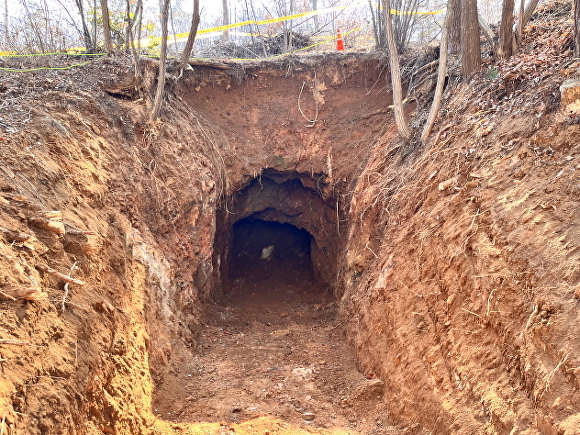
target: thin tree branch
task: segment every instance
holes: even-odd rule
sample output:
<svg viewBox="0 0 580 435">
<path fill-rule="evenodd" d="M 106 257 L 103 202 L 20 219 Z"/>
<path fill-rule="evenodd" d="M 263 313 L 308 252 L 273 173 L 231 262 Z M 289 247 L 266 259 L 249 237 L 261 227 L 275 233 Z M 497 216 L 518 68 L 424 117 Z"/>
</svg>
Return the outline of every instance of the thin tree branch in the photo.
<svg viewBox="0 0 580 435">
<path fill-rule="evenodd" d="M 411 138 L 411 132 L 407 123 L 403 107 L 403 103 L 401 77 L 398 52 L 396 45 L 392 22 L 391 5 L 389 0 L 384 0 L 383 13 L 385 25 L 385 31 L 388 50 L 393 97 L 395 120 L 399 133 L 406 142 L 409 142 Z"/>
<path fill-rule="evenodd" d="M 441 39 L 439 65 L 437 81 L 434 97 L 428 118 L 424 127 L 421 137 L 421 143 L 425 143 L 429 136 L 441 106 L 442 98 L 444 87 L 447 67 L 447 63 L 449 31 L 453 19 L 453 15 L 456 11 L 455 2 L 458 0 L 449 0 L 448 6 Z"/>
</svg>

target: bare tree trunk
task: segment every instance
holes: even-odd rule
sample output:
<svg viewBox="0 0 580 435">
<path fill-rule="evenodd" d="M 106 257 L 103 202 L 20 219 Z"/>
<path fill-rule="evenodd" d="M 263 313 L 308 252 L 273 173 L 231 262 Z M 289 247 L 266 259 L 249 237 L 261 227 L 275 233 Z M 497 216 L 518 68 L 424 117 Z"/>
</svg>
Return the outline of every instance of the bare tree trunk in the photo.
<svg viewBox="0 0 580 435">
<path fill-rule="evenodd" d="M 251 19 L 251 9 L 248 0 L 244 0 L 245 6 L 245 16 L 244 21 L 250 21 Z M 255 48 L 255 41 L 254 30 L 253 30 L 251 25 L 249 26 L 251 38 L 251 46 Z M 254 24 L 257 29 L 258 25 L 254 23 Z"/>
<path fill-rule="evenodd" d="M 523 28 L 525 24 L 524 22 L 525 8 L 525 0 L 520 0 L 520 4 L 518 16 L 517 20 L 513 27 L 514 40 L 516 41 L 513 45 L 520 45 L 523 32 Z"/>
<path fill-rule="evenodd" d="M 108 0 L 100 0 L 101 9 L 102 13 L 103 24 L 103 28 L 105 43 L 105 51 L 109 53 L 112 52 L 113 47 L 112 46 L 111 32 L 110 25 L 110 21 L 108 7 Z"/>
<path fill-rule="evenodd" d="M 373 8 L 375 4 L 370 0 L 369 1 L 369 5 L 371 13 L 371 17 L 373 28 L 373 33 L 374 35 L 376 48 L 380 48 L 384 47 L 385 43 L 385 38 L 383 29 L 383 25 L 384 21 L 381 17 L 381 10 L 380 5 L 376 5 L 376 13 Z M 377 17 L 375 19 L 375 12 Z"/>
<path fill-rule="evenodd" d="M 224 26 L 230 24 L 229 17 L 229 15 L 228 0 L 222 0 L 223 23 Z M 229 30 L 224 30 L 222 34 L 222 41 L 226 43 L 229 39 Z"/>
<path fill-rule="evenodd" d="M 482 32 L 490 45 L 492 51 L 495 53 L 496 49 L 496 45 L 494 39 L 494 34 L 493 32 L 479 12 L 478 13 L 478 21 L 479 27 Z"/>
<path fill-rule="evenodd" d="M 177 34 L 175 28 L 174 19 L 173 8 L 171 4 L 169 6 L 169 10 L 171 26 L 173 37 L 173 46 L 175 54 L 176 59 L 177 58 L 179 54 L 178 50 L 177 41 Z"/>
<path fill-rule="evenodd" d="M 95 45 L 95 49 L 97 46 L 97 0 L 93 0 L 93 29 L 92 27 L 93 33 L 92 32 L 93 37 L 93 41 Z"/>
<path fill-rule="evenodd" d="M 292 51 L 293 45 L 293 20 L 289 20 L 288 25 L 289 23 L 289 29 L 286 43 L 286 47 L 285 51 L 288 52 Z M 294 14 L 294 0 L 290 0 L 289 2 L 290 8 L 288 15 L 290 15 Z"/>
<path fill-rule="evenodd" d="M 139 0 L 138 6 L 135 13 L 135 20 L 137 27 L 137 33 L 136 38 L 137 42 L 136 47 L 134 43 L 134 53 L 136 65 L 135 73 L 137 78 L 140 78 L 142 75 L 142 71 L 140 63 L 141 43 L 142 30 L 143 10 L 143 4 L 142 0 Z"/>
<path fill-rule="evenodd" d="M 168 22 L 168 18 L 169 0 L 164 0 L 161 12 L 162 32 L 161 50 L 159 64 L 158 82 L 154 102 L 151 113 L 151 120 L 154 121 L 159 117 L 161 107 L 164 95 L 165 80 L 167 52 Z"/>
<path fill-rule="evenodd" d="M 55 51 L 56 48 L 54 39 L 54 35 L 50 27 L 50 14 L 46 0 L 42 1 L 44 15 L 43 19 L 44 23 L 44 34 L 48 48 L 47 46 L 48 51 Z"/>
<path fill-rule="evenodd" d="M 62 1 L 63 0 L 56 0 L 58 3 L 67 14 L 69 17 L 71 21 L 71 23 L 74 27 L 79 33 L 80 35 L 84 37 L 83 32 L 77 25 L 72 15 L 68 9 Z M 86 37 L 85 40 L 85 48 L 90 51 L 90 48 L 86 41 Z M 76 0 L 75 0 L 75 4 L 76 2 Z"/>
<path fill-rule="evenodd" d="M 520 12 L 517 23 L 516 36 L 517 43 L 521 45 L 522 34 L 523 36 L 523 30 L 533 14 L 540 0 L 531 0 L 526 4 L 524 9 L 524 0 L 522 0 L 520 7 Z"/>
<path fill-rule="evenodd" d="M 183 51 L 180 64 L 180 68 L 183 69 L 187 63 L 192 51 L 196 36 L 200 20 L 199 5 L 199 0 L 194 0 L 193 7 L 193 11 L 192 20 L 188 37 L 185 47 Z"/>
<path fill-rule="evenodd" d="M 131 5 L 130 0 L 126 0 L 125 4 L 126 8 L 125 15 L 125 24 L 126 22 L 125 29 L 125 50 L 127 54 L 131 53 L 132 48 L 131 25 Z"/>
<path fill-rule="evenodd" d="M 94 52 L 95 46 L 95 42 L 92 38 L 86 20 L 86 16 L 85 16 L 83 0 L 75 0 L 75 3 L 79 12 L 81 18 L 82 32 L 86 50 L 89 52 Z M 60 3 L 68 14 L 68 11 L 59 0 L 59 5 Z"/>
<path fill-rule="evenodd" d="M 472 74 L 480 68 L 481 64 L 481 53 L 477 7 L 477 0 L 461 0 L 461 13 L 462 21 L 461 44 L 462 70 L 462 75 L 465 80 Z"/>
<path fill-rule="evenodd" d="M 131 16 L 131 11 L 130 0 L 126 0 L 127 22 L 127 48 L 133 55 L 135 63 L 135 77 L 140 78 L 141 76 L 141 70 L 139 62 L 139 52 L 135 46 L 135 40 L 133 28 L 134 24 L 138 20 L 142 13 L 142 4 L 143 0 L 138 0 L 136 5 L 134 14 L 132 19 Z"/>
<path fill-rule="evenodd" d="M 4 13 L 5 17 L 4 21 L 5 27 L 5 38 L 6 50 L 10 50 L 11 46 L 11 41 L 9 29 L 9 17 L 8 0 L 4 0 Z"/>
<path fill-rule="evenodd" d="M 314 15 L 313 19 L 314 25 L 314 33 L 317 34 L 318 34 L 320 29 L 319 24 L 319 19 L 318 15 Z M 312 10 L 315 11 L 318 9 L 318 0 L 312 0 Z"/>
<path fill-rule="evenodd" d="M 501 59 L 507 59 L 512 55 L 514 34 L 513 33 L 513 26 L 514 0 L 503 0 L 501 21 L 499 35 L 498 58 Z"/>
<path fill-rule="evenodd" d="M 449 0 L 447 11 L 441 38 L 437 83 L 429 115 L 422 132 L 421 139 L 421 143 L 425 143 L 430 134 L 441 106 L 447 68 L 448 41 L 449 37 L 449 31 L 451 26 L 454 21 L 454 14 L 456 11 L 455 4 L 460 0 Z"/>
<path fill-rule="evenodd" d="M 453 7 L 454 9 L 452 19 L 453 20 L 450 26 L 448 36 L 448 54 L 453 55 L 458 55 L 461 51 L 461 1 L 455 1 Z M 449 2 L 448 7 L 448 12 L 451 6 Z"/>
<path fill-rule="evenodd" d="M 574 19 L 574 57 L 576 58 L 580 57 L 580 0 L 574 0 L 573 21 Z"/>
<path fill-rule="evenodd" d="M 380 41 L 379 30 L 377 26 L 377 21 L 375 20 L 375 16 L 373 8 L 373 4 L 371 0 L 369 0 L 369 4 L 371 15 L 372 24 L 373 28 L 373 32 L 375 40 L 375 47 L 378 48 L 380 47 Z"/>
<path fill-rule="evenodd" d="M 259 39 L 261 44 L 264 57 L 267 57 L 267 52 L 266 47 L 264 42 L 264 38 L 259 37 Z M 251 0 L 250 4 L 252 12 L 252 17 L 254 21 L 258 21 L 254 6 L 254 2 L 252 1 Z M 256 23 L 256 29 L 258 36 L 260 36 L 260 30 L 258 25 Z"/>
<path fill-rule="evenodd" d="M 393 101 L 395 120 L 399 133 L 406 142 L 409 142 L 411 138 L 411 132 L 407 123 L 403 107 L 402 87 L 401 80 L 399 60 L 393 29 L 392 20 L 391 7 L 390 0 L 383 0 L 383 13 L 385 25 L 385 33 L 389 57 L 390 71 L 393 94 Z"/>
</svg>

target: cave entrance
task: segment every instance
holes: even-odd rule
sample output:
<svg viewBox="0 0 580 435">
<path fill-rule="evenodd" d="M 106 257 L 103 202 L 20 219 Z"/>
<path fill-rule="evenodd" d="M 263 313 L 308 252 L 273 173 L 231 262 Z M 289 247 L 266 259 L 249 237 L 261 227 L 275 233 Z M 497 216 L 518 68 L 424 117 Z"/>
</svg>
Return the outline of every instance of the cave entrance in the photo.
<svg viewBox="0 0 580 435">
<path fill-rule="evenodd" d="M 291 224 L 268 221 L 249 217 L 237 221 L 233 226 L 232 242 L 229 255 L 229 274 L 227 278 L 231 283 L 229 287 L 232 294 L 248 293 L 271 299 L 284 298 L 291 294 L 300 292 L 306 287 L 311 291 L 319 292 L 319 288 L 312 265 L 311 251 L 312 235 L 307 231 Z"/>
<path fill-rule="evenodd" d="M 331 195 L 325 195 L 324 175 L 264 170 L 260 176 L 249 180 L 245 186 L 227 198 L 218 217 L 215 245 L 216 296 L 231 299 L 256 297 L 264 299 L 276 298 L 280 300 L 295 295 L 320 295 L 324 293 L 331 297 L 340 246 L 335 202 Z"/>
<path fill-rule="evenodd" d="M 341 243 L 336 202 L 322 175 L 278 172 L 262 171 L 261 177 L 248 180 L 239 190 L 225 199 L 218 213 L 213 262 L 214 283 L 212 304 L 208 304 L 208 317 L 200 336 L 194 360 L 182 360 L 159 388 L 155 409 L 163 418 L 178 422 L 188 421 L 217 423 L 222 430 L 227 424 L 249 422 L 249 433 L 269 433 L 262 421 L 282 421 L 280 428 L 292 423 L 299 433 L 307 425 L 336 428 L 339 433 L 355 433 L 344 428 L 353 425 L 353 411 L 343 403 L 371 414 L 360 414 L 360 421 L 371 421 L 372 427 L 359 433 L 384 433 L 382 425 L 388 415 L 378 391 L 354 388 L 358 384 L 366 387 L 367 379 L 357 371 L 354 355 L 345 340 L 337 319 L 335 299 L 341 293 L 334 286 Z M 365 392 L 345 401 L 352 390 Z M 236 433 L 244 432 L 243 426 L 236 426 Z M 289 428 L 283 433 L 297 433 Z"/>
</svg>

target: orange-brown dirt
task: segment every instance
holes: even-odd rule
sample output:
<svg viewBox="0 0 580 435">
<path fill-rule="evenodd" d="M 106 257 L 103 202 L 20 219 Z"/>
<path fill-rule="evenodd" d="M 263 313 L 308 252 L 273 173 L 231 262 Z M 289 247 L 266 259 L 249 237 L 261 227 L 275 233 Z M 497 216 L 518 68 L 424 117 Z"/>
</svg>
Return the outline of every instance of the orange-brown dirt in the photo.
<svg viewBox="0 0 580 435">
<path fill-rule="evenodd" d="M 18 434 L 485 434 L 568 435 L 580 433 L 580 226 L 580 116 L 560 102 L 560 84 L 580 69 L 570 52 L 569 10 L 556 3 L 550 21 L 538 17 L 527 27 L 521 53 L 460 85 L 450 75 L 443 108 L 428 143 L 407 145 L 398 141 L 389 105 L 388 72 L 378 56 L 346 54 L 284 59 L 274 62 L 197 64 L 180 79 L 170 77 L 162 119 L 153 125 L 147 118 L 156 64 L 147 61 L 144 85 L 136 88 L 129 60 L 114 56 L 71 70 L 3 74 L 0 86 L 0 434 Z M 424 119 L 424 95 L 405 109 L 416 125 Z"/>
<path fill-rule="evenodd" d="M 203 330 L 195 355 L 175 366 L 157 390 L 153 411 L 165 420 L 177 422 L 202 421 L 221 423 L 223 427 L 271 415 L 292 429 L 333 428 L 334 433 L 355 434 L 363 433 L 384 434 L 400 433 L 388 425 L 388 417 L 382 397 L 382 382 L 377 379 L 367 379 L 358 371 L 351 351 L 344 340 L 331 295 L 321 289 L 306 265 L 275 259 L 270 261 L 244 259 L 229 295 L 220 303 L 211 305 L 209 322 Z M 256 422 L 251 425 L 255 432 L 250 433 L 263 434 L 265 427 Z"/>
</svg>

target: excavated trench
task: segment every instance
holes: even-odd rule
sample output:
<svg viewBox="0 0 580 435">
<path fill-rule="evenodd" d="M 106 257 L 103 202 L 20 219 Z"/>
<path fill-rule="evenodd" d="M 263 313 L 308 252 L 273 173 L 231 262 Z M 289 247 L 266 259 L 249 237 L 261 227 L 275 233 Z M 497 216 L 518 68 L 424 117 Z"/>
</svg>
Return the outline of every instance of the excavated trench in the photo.
<svg viewBox="0 0 580 435">
<path fill-rule="evenodd" d="M 276 416 L 284 424 L 322 427 L 349 427 L 356 433 L 393 433 L 384 424 L 387 418 L 382 399 L 381 384 L 369 382 L 357 369 L 352 351 L 346 343 L 336 318 L 336 277 L 339 253 L 345 244 L 339 230 L 340 213 L 334 198 L 322 198 L 323 176 L 267 169 L 225 200 L 218 213 L 213 262 L 217 277 L 207 323 L 203 330 L 193 360 L 185 361 L 175 376 L 168 376 L 157 390 L 155 411 L 167 420 L 175 422 L 224 422 L 232 424 L 250 421 L 262 415 Z"/>
<path fill-rule="evenodd" d="M 357 362 L 337 315 L 350 225 L 347 218 L 356 183 L 378 139 L 387 141 L 391 135 L 390 91 L 385 87 L 385 67 L 375 56 L 339 55 L 251 64 L 208 64 L 188 73 L 168 93 L 163 123 L 150 127 L 143 105 L 129 92 L 135 77 L 129 68 L 112 74 L 112 83 L 95 93 L 55 90 L 60 98 L 45 107 L 30 99 L 31 119 L 28 129 L 4 142 L 3 165 L 22 172 L 26 188 L 6 169 L 0 174 L 2 238 L 24 235 L 29 244 L 0 243 L 0 283 L 2 294 L 1 345 L 0 406 L 15 411 L 6 417 L 7 433 L 67 433 L 86 424 L 86 433 L 232 433 L 235 422 L 262 427 L 237 433 L 295 435 L 307 433 L 386 434 L 388 418 L 381 395 L 382 386 L 370 382 L 357 368 Z M 107 59 L 95 65 L 94 78 L 114 67 Z M 64 287 L 60 279 L 74 273 L 74 285 Z M 23 144 L 33 143 L 36 152 L 24 155 Z M 15 300 L 22 290 L 30 303 Z M 29 88 L 44 91 L 35 78 Z"/>
<path fill-rule="evenodd" d="M 193 360 L 179 360 L 156 387 L 154 409 L 163 419 L 175 422 L 241 422 L 265 415 L 274 416 L 287 423 L 320 427 L 349 427 L 357 433 L 389 433 L 380 384 L 370 382 L 359 371 L 352 351 L 347 344 L 337 319 L 337 302 L 342 294 L 339 273 L 343 266 L 348 233 L 347 217 L 352 186 L 363 167 L 370 145 L 389 130 L 372 119 L 385 113 L 391 94 L 382 86 L 384 69 L 372 59 L 369 63 L 337 58 L 327 64 L 311 65 L 291 64 L 283 69 L 247 69 L 245 79 L 238 80 L 220 72 L 203 72 L 183 90 L 182 99 L 227 138 L 228 148 L 220 150 L 225 165 L 224 184 L 226 193 L 216 208 L 215 223 L 206 325 L 202 330 Z M 304 114 L 317 117 L 316 124 L 304 123 Z M 247 105 L 248 96 L 259 99 L 256 104 Z"/>
<path fill-rule="evenodd" d="M 26 80 L 7 78 L 0 93 L 22 97 L 22 109 L 7 104 L 1 111 L 11 123 L 17 112 L 29 115 L 23 131 L 2 133 L 0 280 L 0 400 L 1 434 L 129 434 L 144 433 L 322 435 L 400 434 L 387 423 L 405 424 L 404 434 L 580 434 L 578 329 L 580 296 L 578 261 L 579 127 L 568 106 L 556 109 L 558 92 L 569 38 L 550 39 L 556 61 L 538 89 L 524 90 L 532 82 L 503 80 L 527 62 L 509 66 L 495 81 L 474 78 L 470 85 L 454 89 L 432 142 L 410 151 L 398 145 L 384 69 L 378 59 L 353 55 L 252 64 L 201 64 L 171 88 L 163 124 L 145 129 L 147 112 L 139 100 L 113 98 L 130 87 L 120 86 L 105 94 L 94 86 L 104 71 L 114 71 L 116 60 L 107 57 L 85 68 L 93 75 L 63 69 L 63 76 L 38 71 Z M 515 117 L 510 92 L 522 103 Z M 135 74 L 128 68 L 114 74 L 117 79 Z M 79 80 L 91 92 L 71 87 Z"/>
</svg>

